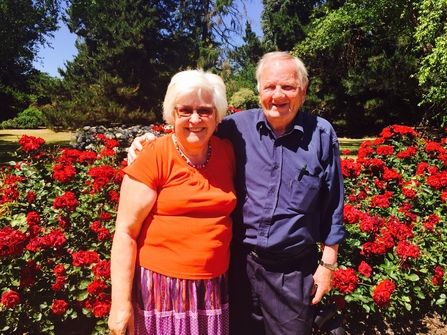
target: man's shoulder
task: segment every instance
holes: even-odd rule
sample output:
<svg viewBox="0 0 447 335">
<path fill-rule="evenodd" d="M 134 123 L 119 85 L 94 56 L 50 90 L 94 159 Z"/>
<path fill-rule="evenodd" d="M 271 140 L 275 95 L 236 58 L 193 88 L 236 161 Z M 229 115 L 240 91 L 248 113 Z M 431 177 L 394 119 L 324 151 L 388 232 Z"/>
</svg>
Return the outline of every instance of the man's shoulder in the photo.
<svg viewBox="0 0 447 335">
<path fill-rule="evenodd" d="M 234 120 L 234 122 L 242 122 L 248 120 L 252 120 L 255 118 L 257 119 L 261 113 L 263 113 L 262 109 L 258 108 L 254 108 L 256 109 L 251 109 L 238 112 L 232 114 L 226 117 L 225 117 L 223 121 L 228 120 Z"/>
<path fill-rule="evenodd" d="M 304 128 L 305 126 L 311 125 L 317 129 L 318 129 L 327 133 L 332 133 L 334 132 L 332 124 L 327 120 L 319 116 L 305 112 L 300 111 L 301 120 L 302 120 Z"/>
</svg>

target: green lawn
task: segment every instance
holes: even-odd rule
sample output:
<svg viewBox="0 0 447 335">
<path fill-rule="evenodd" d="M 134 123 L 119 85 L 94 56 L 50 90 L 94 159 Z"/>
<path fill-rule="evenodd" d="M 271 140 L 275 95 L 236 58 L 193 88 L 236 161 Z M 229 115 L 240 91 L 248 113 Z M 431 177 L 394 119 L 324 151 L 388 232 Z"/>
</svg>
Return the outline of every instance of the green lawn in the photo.
<svg viewBox="0 0 447 335">
<path fill-rule="evenodd" d="M 61 146 L 68 146 L 72 140 L 75 141 L 75 134 L 72 132 L 56 132 L 46 129 L 31 129 L 29 130 L 0 130 L 0 165 L 7 163 L 11 158 L 11 153 L 17 150 L 19 147 L 18 141 L 23 134 L 31 136 L 44 138 L 47 144 Z M 359 145 L 367 139 L 360 139 L 340 138 L 339 140 L 341 153 L 348 148 L 352 152 L 348 155 L 342 155 L 342 157 L 349 157 L 353 158 L 356 157 Z"/>
<path fill-rule="evenodd" d="M 0 165 L 4 165 L 11 160 L 11 153 L 15 152 L 20 146 L 18 142 L 20 138 L 23 134 L 30 136 L 40 137 L 44 139 L 48 145 L 52 145 L 63 146 L 68 146 L 71 140 L 74 140 L 74 133 L 66 132 L 55 132 L 51 130 L 47 129 L 24 129 L 19 130 L 13 129 L 15 130 L 0 130 Z"/>
<path fill-rule="evenodd" d="M 360 144 L 369 139 L 369 138 L 360 139 L 340 138 L 339 140 L 340 150 L 341 154 L 344 150 L 350 150 L 350 154 L 348 155 L 342 155 L 343 158 L 347 157 L 351 158 L 355 158 L 357 155 L 358 149 L 360 145 Z"/>
</svg>

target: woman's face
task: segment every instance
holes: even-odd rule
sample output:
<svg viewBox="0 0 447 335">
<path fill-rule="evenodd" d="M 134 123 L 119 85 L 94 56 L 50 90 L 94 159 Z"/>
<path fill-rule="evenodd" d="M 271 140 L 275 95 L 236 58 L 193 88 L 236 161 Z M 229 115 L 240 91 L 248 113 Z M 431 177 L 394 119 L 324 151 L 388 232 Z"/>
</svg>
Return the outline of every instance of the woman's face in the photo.
<svg viewBox="0 0 447 335">
<path fill-rule="evenodd" d="M 216 127 L 216 111 L 213 104 L 213 97 L 211 93 L 203 92 L 200 96 L 196 91 L 190 94 L 182 96 L 178 99 L 175 108 L 175 117 L 174 130 L 178 141 L 184 149 L 193 151 L 203 149 L 208 143 L 208 141 L 214 132 Z"/>
</svg>

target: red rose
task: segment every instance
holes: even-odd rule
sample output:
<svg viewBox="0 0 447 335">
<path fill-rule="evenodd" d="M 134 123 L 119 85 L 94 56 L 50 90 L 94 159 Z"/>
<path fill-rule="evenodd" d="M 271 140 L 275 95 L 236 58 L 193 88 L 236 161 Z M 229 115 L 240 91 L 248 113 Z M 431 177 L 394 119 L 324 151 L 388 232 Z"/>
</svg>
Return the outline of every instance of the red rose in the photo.
<svg viewBox="0 0 447 335">
<path fill-rule="evenodd" d="M 67 191 L 63 196 L 57 197 L 56 198 L 52 206 L 56 209 L 62 208 L 63 209 L 68 209 L 72 211 L 74 211 L 78 205 L 78 202 L 76 198 L 74 193 L 70 191 Z"/>
<path fill-rule="evenodd" d="M 64 276 L 60 276 L 56 277 L 56 282 L 52 285 L 52 290 L 56 292 L 58 292 L 62 290 L 64 286 L 67 282 L 66 277 Z"/>
<path fill-rule="evenodd" d="M 27 198 L 26 196 L 28 202 L 30 203 L 34 201 L 35 200 L 37 195 L 35 195 L 37 194 L 31 191 L 30 190 L 27 194 Z"/>
<path fill-rule="evenodd" d="M 93 306 L 93 314 L 98 318 L 102 318 L 106 316 L 110 311 L 110 306 L 111 308 L 110 302 L 108 302 L 96 301 L 94 305 Z"/>
<path fill-rule="evenodd" d="M 73 265 L 76 266 L 80 266 L 89 265 L 93 263 L 98 263 L 99 261 L 99 256 L 96 252 L 92 251 L 84 251 L 80 250 L 82 251 L 74 252 L 72 255 L 73 261 Z"/>
<path fill-rule="evenodd" d="M 43 237 L 43 242 L 45 246 L 46 247 L 61 248 L 66 242 L 66 238 L 64 233 L 59 229 L 55 229 Z"/>
<path fill-rule="evenodd" d="M 63 183 L 67 183 L 71 181 L 76 175 L 76 170 L 73 166 L 69 165 L 60 164 L 53 166 L 53 177 L 54 179 Z"/>
<path fill-rule="evenodd" d="M 435 276 L 442 278 L 444 276 L 445 272 L 445 270 L 440 266 L 436 266 L 434 269 Z"/>
<path fill-rule="evenodd" d="M 392 155 L 394 152 L 394 148 L 392 146 L 388 146 L 384 145 L 385 146 L 378 146 L 376 150 L 377 154 L 382 155 Z"/>
<path fill-rule="evenodd" d="M 102 280 L 98 279 L 96 279 L 88 285 L 87 289 L 88 293 L 92 294 L 93 295 L 97 295 L 103 292 L 104 292 L 104 290 L 108 288 L 107 284 Z"/>
<path fill-rule="evenodd" d="M 66 274 L 66 270 L 63 264 L 59 264 L 54 267 L 53 272 L 54 272 L 56 276 L 64 276 Z"/>
<path fill-rule="evenodd" d="M 96 277 L 101 277 L 110 278 L 110 261 L 102 260 L 96 264 L 93 268 L 93 272 Z"/>
<path fill-rule="evenodd" d="M 69 217 L 67 216 L 58 216 L 57 219 L 61 228 L 65 230 L 66 230 L 70 227 L 71 223 L 71 221 Z"/>
<path fill-rule="evenodd" d="M 442 285 L 443 281 L 443 278 L 438 277 L 434 276 L 432 279 L 432 282 L 434 286 L 438 286 Z"/>
<path fill-rule="evenodd" d="M 380 307 L 389 306 L 389 305 L 391 301 L 391 295 L 394 291 L 395 289 L 395 285 L 391 280 L 385 279 L 376 286 L 373 293 L 373 297 L 372 297 L 376 305 Z"/>
<path fill-rule="evenodd" d="M 361 261 L 360 265 L 359 266 L 358 271 L 363 275 L 368 278 L 370 277 L 372 273 L 372 269 L 365 261 Z"/>
<path fill-rule="evenodd" d="M 89 172 L 88 174 L 92 177 L 94 181 L 93 188 L 95 192 L 97 192 L 104 188 L 110 181 L 114 179 L 116 172 L 114 168 L 110 166 L 104 165 L 105 166 L 96 167 L 92 167 Z"/>
<path fill-rule="evenodd" d="M 22 135 L 21 139 L 20 137 L 19 143 L 22 147 L 21 146 L 22 151 L 27 152 L 34 151 L 38 151 L 41 145 L 45 144 L 45 140 L 41 138 L 37 138 L 33 136 L 23 135 Z"/>
<path fill-rule="evenodd" d="M 1 303 L 7 308 L 13 308 L 17 306 L 20 302 L 20 297 L 18 293 L 14 291 L 10 290 L 2 294 Z"/>
<path fill-rule="evenodd" d="M 109 235 L 110 233 L 107 228 L 103 227 L 101 227 L 96 231 L 98 238 L 98 240 L 101 241 L 105 240 Z"/>
<path fill-rule="evenodd" d="M 3 227 L 5 228 L 0 229 L 0 256 L 16 256 L 22 254 L 24 245 L 26 238 L 25 234 L 18 230 L 14 230 L 8 227 Z"/>
<path fill-rule="evenodd" d="M 348 269 L 339 269 L 334 272 L 334 287 L 338 289 L 340 293 L 345 294 L 347 294 L 353 291 L 356 287 L 358 282 L 358 278 L 355 270 L 351 268 L 346 268 Z"/>
<path fill-rule="evenodd" d="M 100 220 L 104 222 L 110 221 L 112 219 L 112 215 L 110 213 L 106 212 L 102 212 L 99 217 Z"/>
<path fill-rule="evenodd" d="M 62 315 L 66 312 L 68 308 L 68 304 L 66 301 L 62 300 L 55 300 L 51 308 L 54 314 L 58 315 Z"/>
<path fill-rule="evenodd" d="M 359 212 L 354 206 L 350 204 L 346 204 L 344 207 L 343 218 L 344 218 L 344 222 L 348 224 L 353 224 L 358 223 L 359 219 Z"/>
<path fill-rule="evenodd" d="M 110 197 L 109 201 L 112 202 L 119 202 L 119 193 L 117 191 L 113 190 L 112 190 L 108 192 L 109 197 Z"/>
<path fill-rule="evenodd" d="M 419 258 L 420 256 L 420 251 L 419 247 L 416 246 L 407 241 L 399 241 L 397 246 L 396 249 L 396 253 L 399 258 L 403 259 L 409 257 L 415 258 Z"/>
</svg>

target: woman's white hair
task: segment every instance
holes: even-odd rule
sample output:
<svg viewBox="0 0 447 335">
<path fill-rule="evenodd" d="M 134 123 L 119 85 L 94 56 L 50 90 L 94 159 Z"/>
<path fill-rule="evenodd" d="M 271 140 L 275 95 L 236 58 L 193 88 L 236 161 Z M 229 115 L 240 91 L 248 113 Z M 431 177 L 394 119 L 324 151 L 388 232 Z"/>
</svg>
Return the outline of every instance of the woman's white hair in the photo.
<svg viewBox="0 0 447 335">
<path fill-rule="evenodd" d="M 215 74 L 198 69 L 199 70 L 188 70 L 177 73 L 172 78 L 168 86 L 163 105 L 163 117 L 165 122 L 172 125 L 175 121 L 175 107 L 180 97 L 194 93 L 201 99 L 203 92 L 209 92 L 213 97 L 213 103 L 216 110 L 216 122 L 218 123 L 226 116 L 228 105 L 226 94 L 226 87 L 221 77 Z"/>
<path fill-rule="evenodd" d="M 257 85 L 258 92 L 260 92 L 261 86 L 261 76 L 266 63 L 269 61 L 279 59 L 289 59 L 295 61 L 296 71 L 297 71 L 300 88 L 303 89 L 307 88 L 308 82 L 308 73 L 306 68 L 303 62 L 297 57 L 293 56 L 287 52 L 277 51 L 279 52 L 271 52 L 266 54 L 262 57 L 258 63 L 256 71 L 256 75 Z"/>
</svg>

